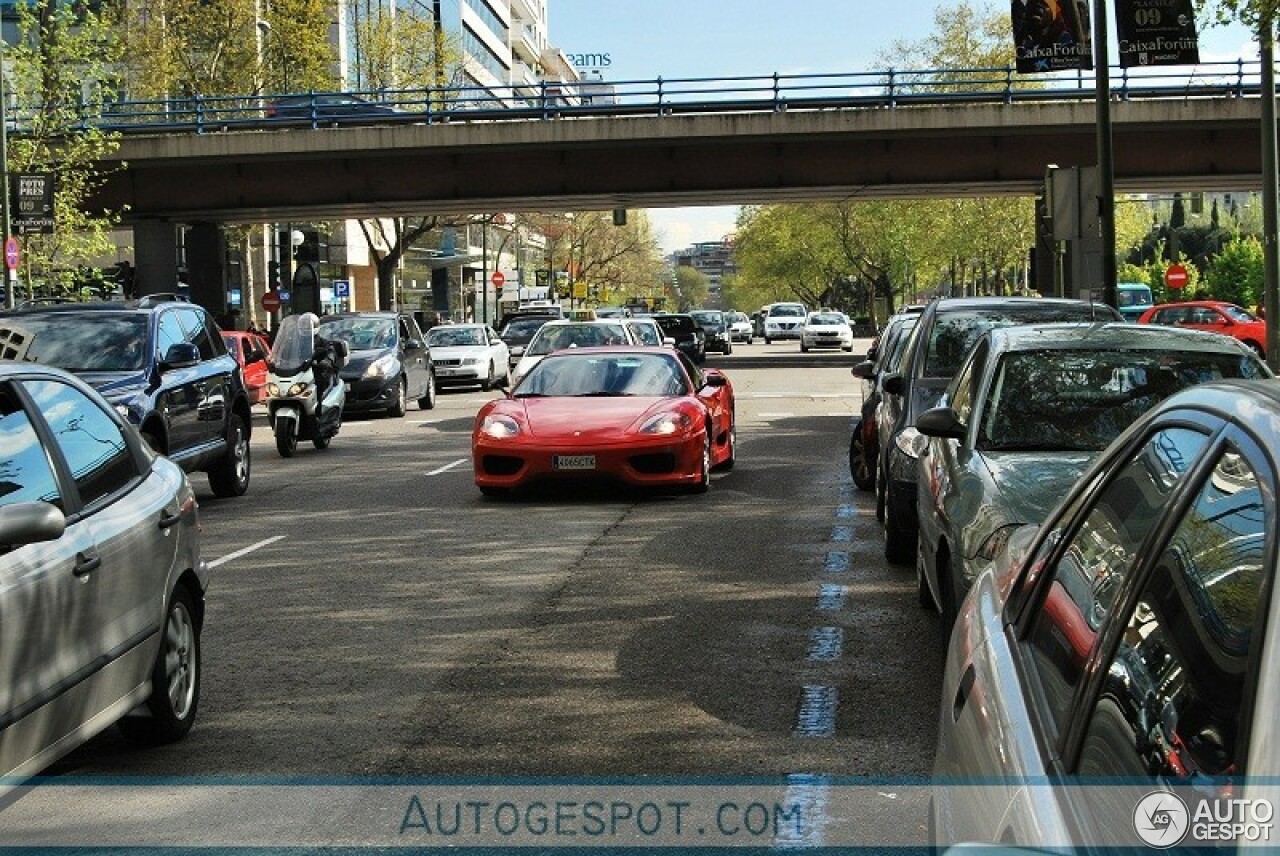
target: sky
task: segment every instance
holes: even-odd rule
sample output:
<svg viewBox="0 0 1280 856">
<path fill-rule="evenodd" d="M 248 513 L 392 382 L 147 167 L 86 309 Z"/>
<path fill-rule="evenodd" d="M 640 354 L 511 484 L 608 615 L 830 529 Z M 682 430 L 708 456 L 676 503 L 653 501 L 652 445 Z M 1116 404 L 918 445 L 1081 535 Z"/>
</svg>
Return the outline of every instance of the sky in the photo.
<svg viewBox="0 0 1280 856">
<path fill-rule="evenodd" d="M 549 37 L 566 54 L 608 54 L 605 79 L 638 81 L 659 78 L 757 76 L 774 74 L 837 73 L 875 70 L 885 66 L 876 57 L 888 52 L 895 40 L 918 41 L 932 32 L 935 7 L 955 4 L 952 0 L 641 0 L 548 0 Z M 693 209 L 649 209 L 663 252 L 684 248 L 696 242 L 719 240 L 734 230 L 737 207 Z M 1200 21 L 1201 62 L 1257 57 L 1256 46 L 1242 27 L 1208 27 Z M 1116 62 L 1115 28 L 1112 22 L 1110 57 Z M 1005 3 L 992 1 L 989 8 L 1005 9 Z"/>
</svg>

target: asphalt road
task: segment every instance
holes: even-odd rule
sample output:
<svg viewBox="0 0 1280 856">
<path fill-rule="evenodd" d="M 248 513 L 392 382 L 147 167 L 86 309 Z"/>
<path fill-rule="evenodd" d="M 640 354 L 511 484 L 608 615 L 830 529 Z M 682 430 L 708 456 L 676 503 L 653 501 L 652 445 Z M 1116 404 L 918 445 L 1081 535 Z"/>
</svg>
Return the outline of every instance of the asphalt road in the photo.
<svg viewBox="0 0 1280 856">
<path fill-rule="evenodd" d="M 203 685 L 197 727 L 178 745 L 140 751 L 110 729 L 53 767 L 54 776 L 782 776 L 799 772 L 843 776 L 926 776 L 932 767 L 943 645 L 939 621 L 916 605 L 913 571 L 886 565 L 871 495 L 853 489 L 846 464 L 849 426 L 861 403 L 848 353 L 800 354 L 795 343 L 735 347 L 734 355 L 707 360 L 729 374 L 737 396 L 739 463 L 702 496 L 641 497 L 607 489 L 495 501 L 482 498 L 470 479 L 469 434 L 475 411 L 493 392 L 442 393 L 436 410 L 349 421 L 326 452 L 304 447 L 290 461 L 277 457 L 264 415 L 254 422 L 252 487 L 243 499 L 217 501 L 198 478 L 205 555 L 216 562 L 203 638 Z"/>
</svg>

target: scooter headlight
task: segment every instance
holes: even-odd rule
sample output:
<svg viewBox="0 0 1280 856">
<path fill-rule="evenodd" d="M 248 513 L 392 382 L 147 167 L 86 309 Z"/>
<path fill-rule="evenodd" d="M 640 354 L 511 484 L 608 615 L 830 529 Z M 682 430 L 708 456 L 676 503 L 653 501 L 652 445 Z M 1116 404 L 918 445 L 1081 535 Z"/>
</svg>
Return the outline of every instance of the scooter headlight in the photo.
<svg viewBox="0 0 1280 856">
<path fill-rule="evenodd" d="M 280 397 L 280 386 L 276 383 L 272 382 L 267 385 L 268 395 L 272 397 Z"/>
<path fill-rule="evenodd" d="M 310 389 L 309 384 L 302 382 L 292 384 L 288 391 L 288 397 L 300 397 L 306 395 Z"/>
</svg>

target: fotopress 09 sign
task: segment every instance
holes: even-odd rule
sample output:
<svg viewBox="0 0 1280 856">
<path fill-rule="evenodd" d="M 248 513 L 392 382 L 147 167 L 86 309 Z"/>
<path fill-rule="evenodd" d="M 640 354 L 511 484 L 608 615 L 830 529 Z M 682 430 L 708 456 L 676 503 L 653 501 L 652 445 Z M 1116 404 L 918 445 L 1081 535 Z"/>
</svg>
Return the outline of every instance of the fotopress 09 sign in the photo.
<svg viewBox="0 0 1280 856">
<path fill-rule="evenodd" d="M 1016 51 L 1016 69 L 1018 73 L 1031 73 L 1072 69 L 1093 69 L 1088 6 L 1086 0 L 1011 0 L 1011 19 Z"/>
<path fill-rule="evenodd" d="M 53 210 L 55 184 L 53 175 L 49 173 L 35 173 L 31 174 L 16 174 L 11 177 L 12 184 L 13 212 L 12 225 L 13 231 L 19 234 L 29 234 L 33 233 L 52 234 L 54 225 Z"/>
<path fill-rule="evenodd" d="M 1116 15 L 1120 63 L 1122 67 L 1198 64 L 1199 60 L 1198 42 L 1192 0 L 1116 0 Z"/>
</svg>

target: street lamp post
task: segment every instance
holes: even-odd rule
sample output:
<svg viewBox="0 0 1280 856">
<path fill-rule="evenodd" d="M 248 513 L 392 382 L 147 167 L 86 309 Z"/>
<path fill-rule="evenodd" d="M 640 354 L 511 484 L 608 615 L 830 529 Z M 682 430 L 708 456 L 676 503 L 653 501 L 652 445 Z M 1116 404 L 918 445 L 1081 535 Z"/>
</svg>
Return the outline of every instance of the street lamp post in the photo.
<svg viewBox="0 0 1280 856">
<path fill-rule="evenodd" d="M 1264 287 L 1263 302 L 1266 324 L 1266 336 L 1265 349 L 1268 362 L 1274 371 L 1280 364 L 1280 248 L 1277 244 L 1278 220 L 1277 209 L 1280 196 L 1280 178 L 1278 174 L 1274 56 L 1275 22 L 1271 15 L 1265 13 L 1259 23 L 1259 34 L 1261 68 L 1262 162 L 1261 166 L 1264 225 Z"/>
<path fill-rule="evenodd" d="M 3 241 L 6 246 L 12 233 L 9 183 L 7 136 L 8 113 L 7 104 L 8 97 L 4 65 L 4 52 L 5 42 L 0 35 L 0 219 L 2 219 Z M 7 268 L 6 274 L 5 303 L 6 308 L 12 309 L 15 305 L 17 279 L 15 269 Z"/>
<path fill-rule="evenodd" d="M 1108 57 L 1108 30 L 1106 18 L 1106 3 L 1099 0 L 1093 7 L 1093 36 L 1094 46 L 1098 190 L 1098 216 L 1100 228 L 1103 302 L 1112 307 L 1117 306 L 1117 268 L 1115 256 L 1115 208 L 1114 161 Z"/>
</svg>

